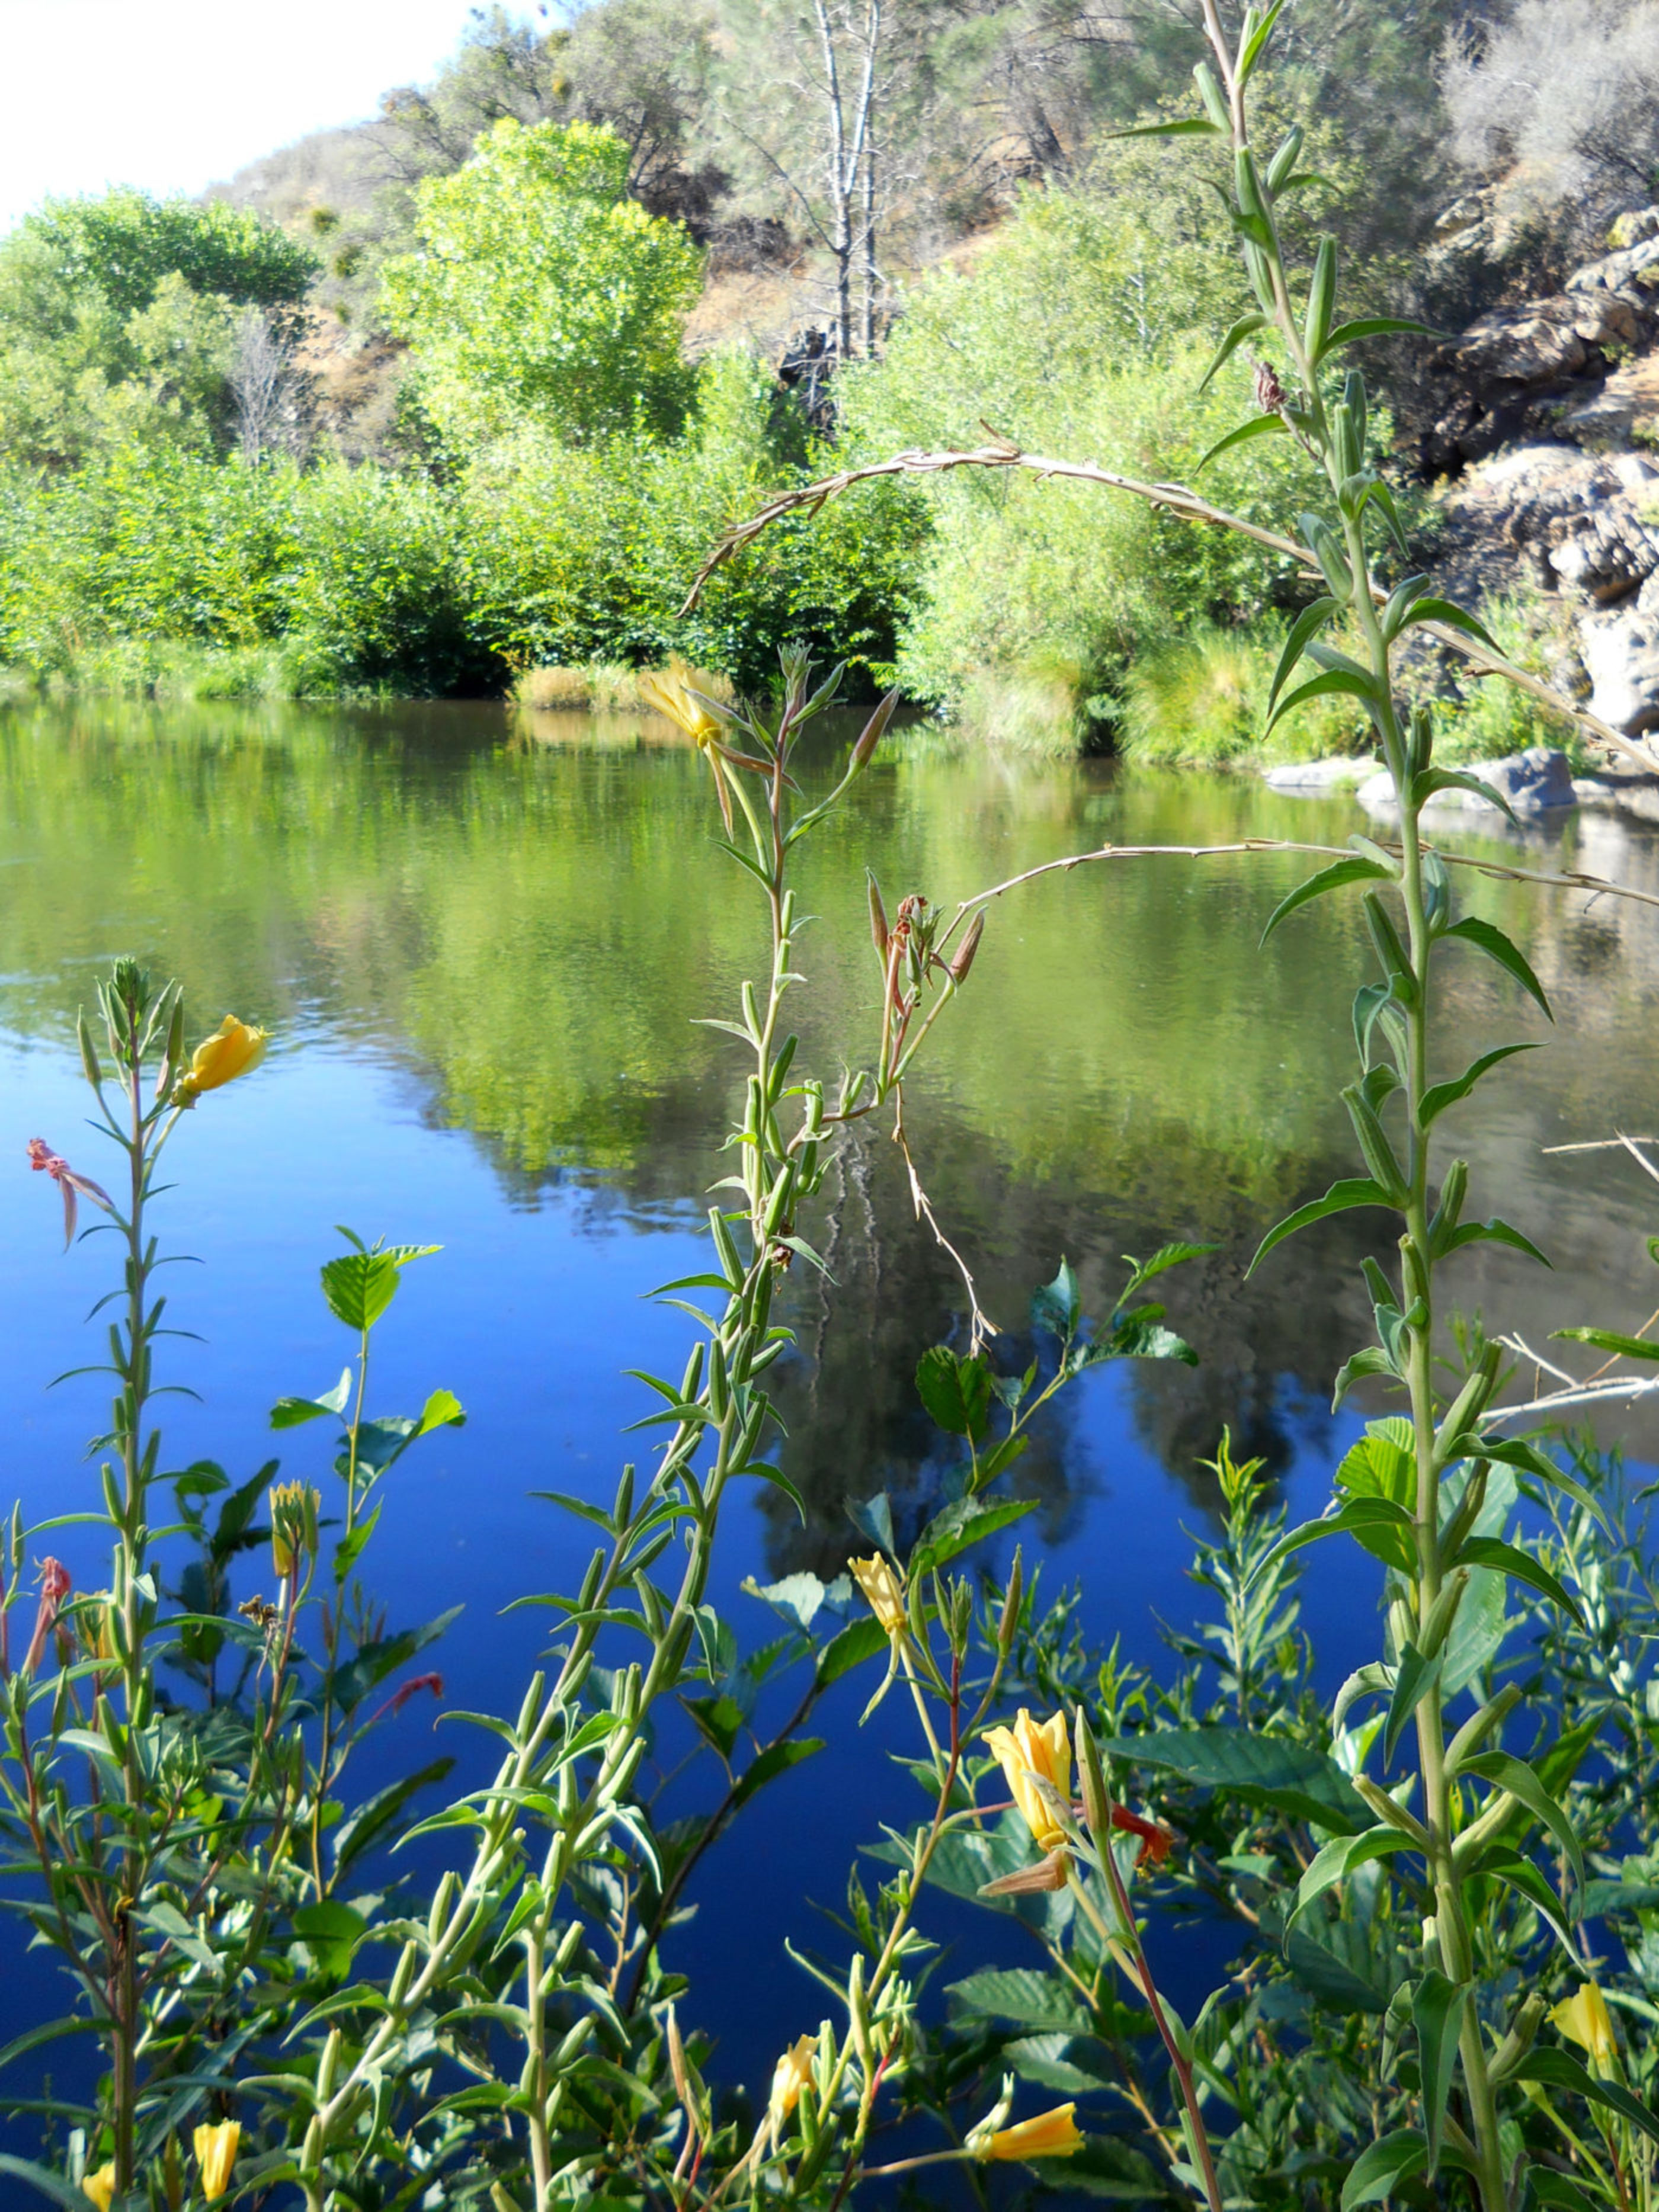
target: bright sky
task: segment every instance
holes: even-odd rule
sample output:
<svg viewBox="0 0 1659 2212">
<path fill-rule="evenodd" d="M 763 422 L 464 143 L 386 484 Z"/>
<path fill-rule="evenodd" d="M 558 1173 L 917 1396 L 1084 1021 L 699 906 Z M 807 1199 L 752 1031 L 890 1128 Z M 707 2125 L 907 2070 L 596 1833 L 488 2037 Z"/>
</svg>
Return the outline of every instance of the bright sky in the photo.
<svg viewBox="0 0 1659 2212">
<path fill-rule="evenodd" d="M 471 13 L 467 0 L 0 0 L 0 228 L 7 228 L 45 196 L 94 191 L 111 183 L 131 184 L 160 194 L 198 191 L 255 157 L 316 129 L 365 118 L 387 88 L 427 78 L 457 44 Z"/>
</svg>

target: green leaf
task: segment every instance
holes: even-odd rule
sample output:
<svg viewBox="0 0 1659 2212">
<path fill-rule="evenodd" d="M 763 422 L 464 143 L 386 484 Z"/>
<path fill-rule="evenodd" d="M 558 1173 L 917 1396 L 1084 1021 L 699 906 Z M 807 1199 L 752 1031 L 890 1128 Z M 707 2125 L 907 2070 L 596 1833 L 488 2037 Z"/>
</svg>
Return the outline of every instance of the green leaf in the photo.
<svg viewBox="0 0 1659 2212">
<path fill-rule="evenodd" d="M 1469 1244 L 1483 1241 L 1500 1243 L 1516 1250 L 1548 1268 L 1552 1265 L 1539 1248 L 1519 1230 L 1497 1216 L 1484 1222 L 1465 1223 L 1433 1240 L 1433 1254 L 1438 1260 Z"/>
<path fill-rule="evenodd" d="M 1439 1655 L 1427 1660 L 1409 1641 L 1404 1646 L 1396 1667 L 1394 1688 L 1385 1722 L 1382 1752 L 1384 1770 L 1391 1765 L 1399 1740 L 1419 1703 L 1439 1680 L 1443 1664 Z"/>
<path fill-rule="evenodd" d="M 928 1522 L 911 1554 L 907 1571 L 908 1576 L 932 1571 L 958 1557 L 970 1547 L 1020 1520 L 1036 1508 L 1038 1499 L 1004 1500 L 988 1505 L 971 1496 L 949 1505 Z"/>
<path fill-rule="evenodd" d="M 292 1917 L 295 1930 L 311 1953 L 319 1972 L 331 1980 L 341 1981 L 349 1976 L 356 1945 L 369 1925 L 363 1914 L 339 1899 L 326 1899 L 299 1907 Z"/>
<path fill-rule="evenodd" d="M 845 1500 L 845 1510 L 857 1528 L 877 1545 L 881 1551 L 896 1559 L 897 1555 L 890 1501 L 887 1493 L 883 1491 L 863 1501 Z"/>
<path fill-rule="evenodd" d="M 1299 908 L 1334 890 L 1358 881 L 1393 880 L 1392 872 L 1375 861 L 1358 855 L 1334 862 L 1307 879 L 1288 894 L 1273 910 L 1262 932 L 1261 943 L 1264 945 L 1283 920 Z"/>
<path fill-rule="evenodd" d="M 1195 1786 L 1220 1791 L 1263 1804 L 1327 1830 L 1358 1833 L 1370 1826 L 1373 1818 L 1340 1768 L 1328 1755 L 1310 1747 L 1224 1726 L 1120 1735 L 1103 1743 L 1103 1750 L 1136 1766 L 1152 1766 L 1172 1771 Z"/>
<path fill-rule="evenodd" d="M 819 1650 L 816 1665 L 816 1679 L 820 1689 L 826 1688 L 866 1660 L 889 1650 L 889 1638 L 873 1614 L 851 1622 Z"/>
<path fill-rule="evenodd" d="M 1482 951 L 1522 985 L 1552 1022 L 1554 1017 L 1547 997 L 1529 963 L 1511 940 L 1494 926 L 1477 917 L 1466 917 L 1443 933 L 1446 939 L 1461 939 Z"/>
<path fill-rule="evenodd" d="M 1279 722 L 1301 705 L 1316 698 L 1340 694 L 1359 697 L 1374 715 L 1377 695 L 1375 681 L 1368 675 L 1357 676 L 1347 671 L 1336 668 L 1306 681 L 1279 700 L 1264 726 L 1264 738 Z"/>
<path fill-rule="evenodd" d="M 1339 612 L 1339 601 L 1328 595 L 1316 599 L 1297 616 L 1285 641 L 1270 690 L 1267 706 L 1271 713 L 1283 686 L 1314 636 Z"/>
<path fill-rule="evenodd" d="M 1402 1560 L 1401 1571 L 1411 1571 L 1411 1553 L 1407 1547 L 1415 1543 L 1413 1517 L 1402 1506 L 1384 1497 L 1351 1498 L 1340 1510 L 1304 1524 L 1277 1541 L 1256 1570 L 1256 1578 L 1298 1550 L 1333 1536 L 1348 1534 L 1390 1566 Z"/>
<path fill-rule="evenodd" d="M 1552 1331 L 1553 1338 L 1580 1342 L 1620 1357 L 1644 1361 L 1659 1361 L 1659 1343 L 1613 1331 L 1591 1328 L 1574 1327 Z"/>
<path fill-rule="evenodd" d="M 763 1750 L 738 1778 L 732 1793 L 733 1809 L 745 1803 L 769 1782 L 816 1754 L 825 1747 L 823 1738 L 792 1739 L 772 1744 Z"/>
<path fill-rule="evenodd" d="M 348 1366 L 332 1391 L 312 1401 L 288 1396 L 279 1400 L 270 1413 L 270 1419 L 272 1429 L 284 1429 L 326 1415 L 342 1416 L 349 1399 L 354 1377 L 352 1370 Z"/>
<path fill-rule="evenodd" d="M 1393 1209 L 1389 1195 L 1370 1177 L 1343 1179 L 1334 1184 L 1323 1197 L 1295 1211 L 1269 1231 L 1258 1248 L 1247 1271 L 1247 1280 L 1268 1253 L 1286 1238 L 1320 1220 L 1342 1212 L 1368 1206 Z"/>
<path fill-rule="evenodd" d="M 744 1593 L 763 1600 L 786 1619 L 807 1632 L 824 1601 L 825 1586 L 817 1575 L 802 1570 L 767 1586 L 759 1585 L 752 1576 L 746 1577 L 740 1586 Z"/>
<path fill-rule="evenodd" d="M 414 1435 L 423 1436 L 443 1425 L 465 1426 L 467 1417 L 458 1399 L 447 1389 L 440 1389 L 429 1394 Z"/>
<path fill-rule="evenodd" d="M 1362 2152 L 1350 2170 L 1340 2193 L 1340 2212 L 1355 2212 L 1355 2208 L 1385 2201 L 1399 2184 L 1424 2169 L 1429 2159 L 1429 2146 L 1424 2136 L 1415 2130 L 1397 2130 L 1380 2138 Z"/>
<path fill-rule="evenodd" d="M 1358 1834 L 1336 1836 L 1322 1845 L 1302 1875 L 1290 1917 L 1291 1923 L 1322 1894 L 1345 1880 L 1361 1865 L 1411 1848 L 1410 1839 L 1401 1831 L 1384 1822 Z"/>
<path fill-rule="evenodd" d="M 27 2185 L 40 2194 L 74 2212 L 86 2212 L 89 2199 L 78 2186 L 40 2165 L 9 2154 L 0 2154 L 0 2174 L 10 2175 Z"/>
<path fill-rule="evenodd" d="M 1098 2092 L 1105 2084 L 1113 2081 L 1118 2070 L 1109 2049 L 1092 2037 L 1048 2033 L 1018 2039 L 1006 2045 L 1004 2056 L 1020 2077 L 1060 2094 L 1074 2096 Z"/>
<path fill-rule="evenodd" d="M 1438 2165 L 1447 2104 L 1457 2065 L 1458 2046 L 1469 1984 L 1455 1984 L 1431 1967 L 1419 1978 L 1413 1995 L 1413 2014 L 1419 2051 L 1420 2094 L 1427 2141 L 1427 2175 L 1432 2179 Z"/>
<path fill-rule="evenodd" d="M 1345 1362 L 1335 1380 L 1331 1410 L 1336 1412 L 1356 1382 L 1368 1376 L 1386 1376 L 1400 1380 L 1397 1370 L 1386 1352 L 1379 1346 L 1369 1346 L 1356 1352 Z"/>
<path fill-rule="evenodd" d="M 1297 1928 L 1288 1932 L 1284 1947 L 1285 1960 L 1293 1978 L 1325 2009 L 1352 2014 L 1357 2013 L 1380 2014 L 1387 2012 L 1393 1991 L 1367 1976 L 1332 1948 Z M 1334 1923 L 1332 1933 L 1353 1927 L 1353 1923 Z"/>
<path fill-rule="evenodd" d="M 1431 1087 L 1424 1095 L 1420 1117 L 1424 1127 L 1430 1125 L 1442 1112 L 1467 1097 L 1484 1075 L 1509 1057 L 1539 1047 L 1534 1042 L 1501 1046 L 1479 1057 L 1459 1078 Z M 1655 1356 L 1659 1358 L 1659 1347 L 1656 1347 Z"/>
<path fill-rule="evenodd" d="M 1581 2063 L 1566 2052 L 1548 2047 L 1536 2047 L 1517 2065 L 1511 2078 L 1539 2082 L 1554 2088 L 1565 2088 L 1619 2113 L 1655 2142 L 1659 2142 L 1659 2118 L 1640 2100 L 1618 2084 L 1593 2076 Z"/>
<path fill-rule="evenodd" d="M 366 1852 L 396 1836 L 399 1814 L 418 1790 L 442 1781 L 456 1763 L 447 1756 L 432 1762 L 383 1789 L 352 1810 L 333 1834 L 332 1849 L 334 1869 L 337 1879 Z"/>
<path fill-rule="evenodd" d="M 1236 81 L 1241 93 L 1247 85 L 1264 51 L 1285 0 L 1273 0 L 1273 3 L 1243 48 L 1237 63 Z"/>
<path fill-rule="evenodd" d="M 1086 2033 L 1092 2025 L 1092 2015 L 1071 1987 L 1056 1977 L 1030 1968 L 981 1971 L 949 1987 L 947 1993 L 952 2020 L 1006 2020 L 1026 2027 L 1068 2034 Z"/>
<path fill-rule="evenodd" d="M 379 1253 L 353 1252 L 328 1261 L 321 1270 L 323 1294 L 331 1313 L 346 1327 L 360 1332 L 371 1328 L 389 1306 L 399 1285 L 398 1261 L 390 1251 Z"/>
<path fill-rule="evenodd" d="M 1408 1517 L 1415 1510 L 1417 1482 L 1413 1432 L 1410 1422 L 1401 1416 L 1391 1416 L 1368 1424 L 1364 1434 L 1351 1447 L 1340 1463 L 1334 1478 L 1335 1486 L 1353 1497 L 1385 1498 L 1404 1509 Z"/>
<path fill-rule="evenodd" d="M 1468 791 L 1500 811 L 1515 827 L 1522 826 L 1508 799 L 1498 787 L 1469 773 L 1433 766 L 1413 778 L 1412 794 L 1414 805 L 1421 806 L 1437 792 L 1451 789 Z"/>
<path fill-rule="evenodd" d="M 1568 1814 L 1547 1790 L 1531 1765 L 1499 1750 L 1473 1754 L 1461 1760 L 1456 1770 L 1457 1775 L 1472 1774 L 1507 1792 L 1536 1817 L 1561 1845 L 1571 1866 L 1581 1893 L 1586 1879 L 1582 1849 Z"/>
<path fill-rule="evenodd" d="M 1081 1298 L 1076 1275 L 1068 1261 L 1063 1258 L 1054 1279 L 1034 1293 L 1030 1308 L 1033 1323 L 1065 1341 L 1076 1334 L 1081 1320 Z"/>
<path fill-rule="evenodd" d="M 1416 598 L 1401 614 L 1394 635 L 1417 623 L 1431 623 L 1457 629 L 1485 645 L 1502 659 L 1501 650 L 1489 631 L 1470 613 L 1449 600 L 1432 596 Z"/>
<path fill-rule="evenodd" d="M 1268 319 L 1263 313 L 1256 312 L 1241 318 L 1229 330 L 1196 388 L 1201 393 L 1244 339 L 1255 334 L 1267 326 Z"/>
<path fill-rule="evenodd" d="M 1285 433 L 1286 426 L 1280 416 L 1275 414 L 1257 416 L 1237 426 L 1211 447 L 1197 463 L 1194 473 L 1198 474 L 1222 454 L 1260 436 Z"/>
<path fill-rule="evenodd" d="M 1194 118 L 1169 122 L 1119 129 L 1105 134 L 1110 139 L 1125 139 L 1144 137 L 1182 138 L 1224 136 L 1218 125 L 1204 118 Z"/>
<path fill-rule="evenodd" d="M 1374 337 L 1399 334 L 1415 334 L 1432 337 L 1438 334 L 1415 319 L 1388 317 L 1375 317 L 1349 320 L 1330 330 L 1317 350 L 1316 367 L 1335 352 L 1352 343 Z"/>
<path fill-rule="evenodd" d="M 1540 1562 L 1521 1548 L 1493 1537 L 1471 1536 L 1461 1546 L 1455 1564 L 1471 1564 L 1514 1577 L 1536 1589 L 1567 1613 L 1581 1629 L 1586 1626 L 1581 1610 L 1564 1585 Z"/>
<path fill-rule="evenodd" d="M 916 1388 L 925 1407 L 937 1425 L 951 1434 L 979 1441 L 986 1433 L 993 1394 L 990 1365 L 982 1353 L 966 1358 L 947 1346 L 937 1346 L 923 1352 L 915 1376 Z"/>
<path fill-rule="evenodd" d="M 1151 1280 L 1176 1266 L 1214 1254 L 1222 1248 L 1214 1243 L 1200 1243 L 1177 1241 L 1166 1243 L 1144 1262 L 1129 1255 L 1121 1255 L 1133 1273 L 1117 1302 L 1120 1310 Z"/>
</svg>

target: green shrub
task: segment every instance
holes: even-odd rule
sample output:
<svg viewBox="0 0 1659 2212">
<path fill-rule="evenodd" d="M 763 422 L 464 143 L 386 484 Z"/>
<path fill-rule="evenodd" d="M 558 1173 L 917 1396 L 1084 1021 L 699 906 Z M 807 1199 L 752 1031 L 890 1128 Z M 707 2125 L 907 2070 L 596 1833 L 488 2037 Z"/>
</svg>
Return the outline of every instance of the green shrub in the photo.
<svg viewBox="0 0 1659 2212">
<path fill-rule="evenodd" d="M 1146 764 L 1218 766 L 1247 757 L 1305 761 L 1364 750 L 1370 742 L 1362 715 L 1345 696 L 1320 698 L 1291 713 L 1263 740 L 1271 687 L 1283 640 L 1268 629 L 1251 632 L 1200 623 L 1187 635 L 1143 656 L 1127 672 L 1119 735 L 1124 754 Z"/>
</svg>

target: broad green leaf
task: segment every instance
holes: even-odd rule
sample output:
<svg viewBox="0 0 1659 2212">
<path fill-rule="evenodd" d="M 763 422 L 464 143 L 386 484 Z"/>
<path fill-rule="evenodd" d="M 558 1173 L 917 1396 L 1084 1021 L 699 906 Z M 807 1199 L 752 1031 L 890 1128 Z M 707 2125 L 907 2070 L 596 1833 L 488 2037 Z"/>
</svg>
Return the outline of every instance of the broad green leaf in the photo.
<svg viewBox="0 0 1659 2212">
<path fill-rule="evenodd" d="M 1247 1280 L 1271 1250 L 1285 1239 L 1318 1221 L 1341 1212 L 1368 1206 L 1393 1209 L 1388 1194 L 1370 1177 L 1343 1179 L 1334 1184 L 1323 1197 L 1295 1211 L 1270 1231 L 1259 1246 L 1247 1271 Z"/>
<path fill-rule="evenodd" d="M 1068 1261 L 1063 1258 L 1054 1279 L 1032 1295 L 1031 1314 L 1034 1323 L 1064 1340 L 1075 1334 L 1081 1320 L 1081 1298 L 1076 1275 Z"/>
<path fill-rule="evenodd" d="M 1386 1498 L 1404 1509 L 1408 1516 L 1415 1510 L 1417 1481 L 1413 1431 L 1410 1421 L 1402 1416 L 1391 1416 L 1368 1423 L 1364 1435 L 1352 1445 L 1340 1463 L 1334 1478 L 1335 1486 L 1353 1497 Z"/>
<path fill-rule="evenodd" d="M 1356 1381 L 1372 1376 L 1387 1376 L 1399 1381 L 1397 1370 L 1385 1351 L 1378 1346 L 1369 1346 L 1358 1351 L 1345 1362 L 1336 1378 L 1334 1389 L 1331 1411 L 1337 1412 Z"/>
<path fill-rule="evenodd" d="M 330 1310 L 344 1326 L 359 1332 L 371 1328 L 386 1310 L 398 1288 L 399 1271 L 398 1261 L 392 1252 L 370 1253 L 359 1251 L 342 1255 L 326 1263 L 320 1271 L 323 1292 Z"/>
<path fill-rule="evenodd" d="M 823 1738 L 791 1739 L 768 1746 L 738 1778 L 732 1793 L 732 1808 L 741 1807 L 769 1782 L 816 1754 L 825 1747 Z"/>
<path fill-rule="evenodd" d="M 1415 2130 L 1398 2130 L 1382 2137 L 1365 2148 L 1353 2164 L 1344 2184 L 1340 2202 L 1341 2212 L 1357 2212 L 1357 2208 L 1385 2201 L 1398 2185 L 1425 2168 L 1429 2160 L 1429 2146 L 1424 2136 Z"/>
<path fill-rule="evenodd" d="M 949 1562 L 973 1546 L 1017 1522 L 1036 1509 L 1038 1499 L 1004 1500 L 988 1504 L 971 1496 L 946 1507 L 927 1524 L 912 1553 L 906 1572 L 910 1575 L 930 1571 Z"/>
<path fill-rule="evenodd" d="M 1541 1563 L 1517 1547 L 1495 1538 L 1472 1535 L 1461 1546 L 1455 1564 L 1472 1564 L 1519 1580 L 1540 1592 L 1570 1615 L 1582 1629 L 1585 1626 L 1581 1609 L 1562 1583 Z"/>
<path fill-rule="evenodd" d="M 1115 1736 L 1103 1744 L 1102 1750 L 1133 1765 L 1158 1767 L 1175 1773 L 1193 1784 L 1263 1803 L 1326 1830 L 1358 1833 L 1371 1825 L 1372 1817 L 1335 1761 L 1313 1747 L 1223 1726 Z"/>
<path fill-rule="evenodd" d="M 1092 2025 L 1092 2015 L 1073 1988 L 1058 1977 L 1031 1969 L 983 1970 L 951 1985 L 946 1992 L 952 2019 L 1002 2019 L 1030 2028 L 1067 2034 L 1086 2033 Z"/>
<path fill-rule="evenodd" d="M 1301 1928 L 1291 1928 L 1285 1939 L 1283 1956 L 1292 1977 L 1322 2008 L 1345 2014 L 1382 2014 L 1388 2009 L 1393 1991 L 1362 1970 L 1370 1962 L 1361 1956 L 1358 1961 L 1340 1955 L 1329 1942 L 1318 1941 Z M 1336 1942 L 1354 1935 L 1364 1940 L 1364 1930 L 1352 1923 L 1333 1923 L 1327 1932 Z"/>
<path fill-rule="evenodd" d="M 1548 1792 L 1533 1767 L 1523 1760 L 1499 1751 L 1488 1751 L 1463 1758 L 1456 1769 L 1458 1775 L 1472 1774 L 1507 1792 L 1528 1810 L 1560 1844 L 1573 1869 L 1576 1882 L 1581 1893 L 1586 1879 L 1582 1849 L 1569 1815 Z"/>
<path fill-rule="evenodd" d="M 1424 1095 L 1421 1113 L 1422 1124 L 1428 1126 L 1445 1109 L 1466 1098 L 1485 1074 L 1508 1058 L 1538 1047 L 1533 1042 L 1504 1045 L 1480 1056 L 1459 1078 L 1431 1087 Z"/>
<path fill-rule="evenodd" d="M 985 1436 L 992 1399 L 992 1378 L 988 1363 L 982 1353 L 966 1358 L 947 1346 L 935 1346 L 923 1353 L 915 1377 L 919 1395 L 933 1420 L 949 1433 L 977 1441 Z"/>
<path fill-rule="evenodd" d="M 1445 939 L 1459 939 L 1480 949 L 1521 984 L 1553 1022 L 1553 1016 L 1547 997 L 1529 963 L 1511 940 L 1493 925 L 1477 917 L 1466 917 L 1444 933 Z"/>
<path fill-rule="evenodd" d="M 279 1400 L 270 1415 L 271 1428 L 281 1429 L 299 1425 L 325 1414 L 341 1418 L 349 1400 L 354 1378 L 353 1370 L 347 1366 L 333 1390 L 313 1400 L 287 1397 Z"/>
<path fill-rule="evenodd" d="M 1300 1880 L 1290 1918 L 1292 1923 L 1316 1899 L 1346 1879 L 1361 1865 L 1411 1848 L 1409 1838 L 1389 1824 L 1380 1824 L 1358 1834 L 1336 1836 L 1322 1846 Z"/>
<path fill-rule="evenodd" d="M 809 1629 L 824 1601 L 825 1586 L 817 1575 L 802 1570 L 767 1586 L 759 1585 L 752 1576 L 745 1577 L 741 1586 L 744 1593 L 761 1599 L 805 1631 Z"/>
<path fill-rule="evenodd" d="M 1457 2066 L 1458 2045 L 1470 1985 L 1454 1984 L 1431 1967 L 1419 1978 L 1413 1994 L 1413 2013 L 1419 2053 L 1420 2096 L 1428 2146 L 1426 2172 L 1431 2179 L 1438 2166 L 1447 2104 Z"/>
<path fill-rule="evenodd" d="M 866 1660 L 889 1650 L 889 1636 L 873 1615 L 854 1620 L 836 1635 L 818 1653 L 815 1676 L 820 1688 L 826 1688 Z"/>
<path fill-rule="evenodd" d="M 453 1393 L 446 1389 L 439 1389 L 430 1394 L 423 1407 L 416 1435 L 424 1436 L 439 1427 L 446 1425 L 465 1425 L 466 1414 Z"/>
<path fill-rule="evenodd" d="M 1382 1497 L 1360 1497 L 1349 1498 L 1340 1509 L 1300 1526 L 1278 1540 L 1256 1571 L 1257 1579 L 1293 1553 L 1333 1536 L 1351 1534 L 1362 1547 L 1392 1565 L 1397 1558 L 1407 1562 L 1401 1571 L 1410 1571 L 1408 1547 L 1416 1541 L 1413 1516 L 1396 1502 Z"/>
<path fill-rule="evenodd" d="M 897 1556 L 890 1502 L 887 1493 L 883 1491 L 863 1501 L 846 1500 L 844 1508 L 856 1528 L 891 1558 Z"/>
<path fill-rule="evenodd" d="M 1018 2039 L 1005 2046 L 1004 2057 L 1020 2077 L 1062 2094 L 1074 2096 L 1096 2094 L 1120 2075 L 1121 2068 L 1109 2047 L 1090 2036 L 1048 2033 Z"/>
<path fill-rule="evenodd" d="M 1223 453 L 1263 435 L 1285 433 L 1286 426 L 1280 416 L 1275 414 L 1257 416 L 1237 426 L 1211 447 L 1197 463 L 1194 473 L 1200 473 Z"/>
<path fill-rule="evenodd" d="M 1328 892 L 1358 881 L 1393 880 L 1392 872 L 1372 860 L 1358 855 L 1337 861 L 1308 878 L 1287 895 L 1273 911 L 1261 933 L 1261 944 L 1265 945 L 1281 922 L 1297 909 Z"/>
</svg>

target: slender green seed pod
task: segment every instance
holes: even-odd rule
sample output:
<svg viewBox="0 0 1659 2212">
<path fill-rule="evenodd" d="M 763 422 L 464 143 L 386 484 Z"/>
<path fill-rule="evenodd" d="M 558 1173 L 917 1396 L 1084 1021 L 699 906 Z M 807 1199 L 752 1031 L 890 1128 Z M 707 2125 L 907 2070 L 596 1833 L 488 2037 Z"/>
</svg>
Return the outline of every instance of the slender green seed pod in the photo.
<svg viewBox="0 0 1659 2212">
<path fill-rule="evenodd" d="M 102 1072 L 89 1025 L 83 1010 L 77 1015 L 77 1034 L 83 1072 L 89 1085 L 96 1091 L 102 1084 Z"/>
<path fill-rule="evenodd" d="M 1304 132 L 1300 125 L 1292 128 L 1274 155 L 1266 174 L 1266 181 L 1269 191 L 1276 194 L 1296 168 L 1304 142 Z"/>
<path fill-rule="evenodd" d="M 1194 80 L 1209 118 L 1218 130 L 1231 135 L 1232 125 L 1231 112 L 1220 86 L 1207 63 L 1200 62 L 1194 69 Z"/>
</svg>

